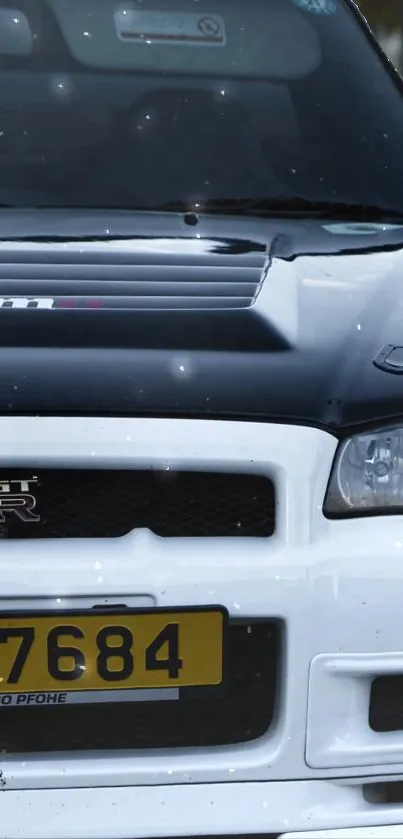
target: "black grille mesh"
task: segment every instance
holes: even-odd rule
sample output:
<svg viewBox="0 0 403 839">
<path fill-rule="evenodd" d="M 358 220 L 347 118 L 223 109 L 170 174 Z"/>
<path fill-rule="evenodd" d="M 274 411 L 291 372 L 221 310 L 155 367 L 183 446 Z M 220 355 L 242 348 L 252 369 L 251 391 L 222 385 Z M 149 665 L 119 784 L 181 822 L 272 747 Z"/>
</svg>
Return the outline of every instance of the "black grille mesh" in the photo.
<svg viewBox="0 0 403 839">
<path fill-rule="evenodd" d="M 218 746 L 250 741 L 262 736 L 270 727 L 275 707 L 280 633 L 280 626 L 274 622 L 230 625 L 228 648 L 228 688 L 182 689 L 178 701 L 94 704 L 86 705 L 32 706 L 28 708 L 3 707 L 0 711 L 0 750 L 4 753 L 41 752 L 77 750 L 130 749 Z"/>
<path fill-rule="evenodd" d="M 0 526 L 0 538 L 116 537 L 126 534 L 136 528 L 149 528 L 157 535 L 165 537 L 271 536 L 274 530 L 274 489 L 271 481 L 263 476 L 198 472 L 102 470 L 43 470 L 37 474 L 38 481 L 29 486 L 36 500 L 35 512 L 40 516 L 40 522 L 23 522 L 11 511 L 5 513 L 5 521 Z M 3 469 L 4 480 L 29 479 L 30 474 Z M 16 483 L 11 485 L 13 493 L 20 486 Z"/>
</svg>

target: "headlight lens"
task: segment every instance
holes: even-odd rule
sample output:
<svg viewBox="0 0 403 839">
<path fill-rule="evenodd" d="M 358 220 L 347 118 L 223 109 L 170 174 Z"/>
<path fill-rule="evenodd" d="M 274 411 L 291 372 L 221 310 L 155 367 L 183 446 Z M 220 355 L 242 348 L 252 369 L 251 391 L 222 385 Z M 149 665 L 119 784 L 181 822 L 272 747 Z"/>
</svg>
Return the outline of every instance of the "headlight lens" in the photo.
<svg viewBox="0 0 403 839">
<path fill-rule="evenodd" d="M 381 430 L 351 438 L 340 445 L 333 468 L 324 506 L 324 512 L 331 515 L 390 509 L 398 512 L 403 511 L 403 426 L 395 428 Z"/>
</svg>

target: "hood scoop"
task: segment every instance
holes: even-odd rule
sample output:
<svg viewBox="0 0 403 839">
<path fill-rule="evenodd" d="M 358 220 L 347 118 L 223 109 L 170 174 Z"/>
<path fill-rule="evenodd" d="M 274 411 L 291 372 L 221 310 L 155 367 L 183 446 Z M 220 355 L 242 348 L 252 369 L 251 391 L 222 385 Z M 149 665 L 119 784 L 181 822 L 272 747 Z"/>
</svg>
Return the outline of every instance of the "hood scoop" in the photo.
<svg viewBox="0 0 403 839">
<path fill-rule="evenodd" d="M 0 245 L 0 346 L 79 348 L 115 348 L 184 350 L 279 351 L 289 348 L 288 336 L 270 320 L 258 302 L 266 269 L 267 255 L 265 247 L 240 240 L 235 242 L 172 238 L 168 239 L 137 239 L 107 242 L 24 243 Z"/>
<path fill-rule="evenodd" d="M 0 309 L 15 308 L 53 309 L 156 310 L 180 310 L 243 309 L 251 306 L 258 290 L 261 272 L 257 268 L 216 267 L 153 266 L 91 265 L 71 266 L 53 266 L 36 266 L 30 279 L 27 265 L 18 266 L 20 275 L 14 278 L 16 266 L 8 267 L 8 276 L 3 279 L 4 269 L 0 269 Z"/>
<path fill-rule="evenodd" d="M 143 239 L 92 241 L 68 241 L 57 244 L 42 242 L 0 243 L 0 308 L 86 309 L 173 310 L 212 310 L 244 309 L 251 306 L 257 293 L 265 260 L 265 248 L 246 242 L 230 242 L 196 239 Z"/>
</svg>

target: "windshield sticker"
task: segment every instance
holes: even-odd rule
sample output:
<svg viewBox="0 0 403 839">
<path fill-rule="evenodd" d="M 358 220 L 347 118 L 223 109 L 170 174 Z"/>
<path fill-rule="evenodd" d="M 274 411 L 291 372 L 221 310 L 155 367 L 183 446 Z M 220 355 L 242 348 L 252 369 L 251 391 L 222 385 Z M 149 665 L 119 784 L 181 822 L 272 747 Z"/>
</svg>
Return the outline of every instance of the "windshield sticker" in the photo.
<svg viewBox="0 0 403 839">
<path fill-rule="evenodd" d="M 118 10 L 115 14 L 115 20 L 118 36 L 122 41 L 148 44 L 152 43 L 193 46 L 226 46 L 226 34 L 224 20 L 220 15 L 203 15 L 191 13 L 157 12 L 149 11 L 145 12 L 126 7 Z"/>
<path fill-rule="evenodd" d="M 292 0 L 296 5 L 308 12 L 325 15 L 334 14 L 336 11 L 336 4 L 335 0 Z"/>
</svg>

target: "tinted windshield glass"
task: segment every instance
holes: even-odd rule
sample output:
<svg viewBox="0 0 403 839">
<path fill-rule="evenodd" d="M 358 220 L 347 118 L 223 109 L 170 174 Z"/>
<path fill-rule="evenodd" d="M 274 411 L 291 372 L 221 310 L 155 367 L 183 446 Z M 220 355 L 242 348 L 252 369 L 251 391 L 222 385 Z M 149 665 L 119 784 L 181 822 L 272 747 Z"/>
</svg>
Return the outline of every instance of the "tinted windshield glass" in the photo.
<svg viewBox="0 0 403 839">
<path fill-rule="evenodd" d="M 285 199 L 297 194 L 313 200 L 367 203 L 403 209 L 403 113 L 401 93 L 381 61 L 352 9 L 342 0 L 126 0 L 8 0 L 0 3 L 0 204 L 134 208 L 174 202 L 203 202 L 213 199 L 265 198 Z"/>
</svg>

